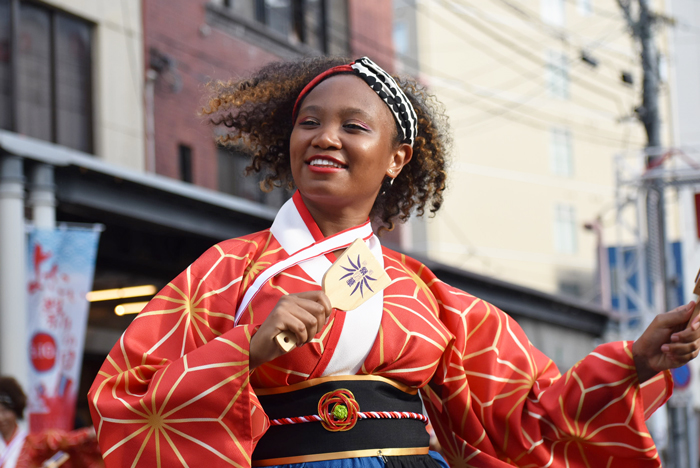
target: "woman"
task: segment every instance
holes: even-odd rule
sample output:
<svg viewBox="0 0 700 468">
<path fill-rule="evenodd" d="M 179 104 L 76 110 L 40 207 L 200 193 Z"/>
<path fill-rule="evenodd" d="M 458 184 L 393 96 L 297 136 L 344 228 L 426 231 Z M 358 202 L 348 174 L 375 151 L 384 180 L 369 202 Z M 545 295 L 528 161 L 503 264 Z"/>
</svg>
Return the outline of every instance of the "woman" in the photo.
<svg viewBox="0 0 700 468">
<path fill-rule="evenodd" d="M 394 220 L 440 207 L 445 180 L 444 159 L 449 140 L 434 100 L 412 81 L 397 83 L 366 57 L 355 62 L 319 58 L 267 66 L 249 80 L 217 85 L 205 113 L 227 130 L 221 142 L 245 146 L 253 153 L 252 169 L 268 171 L 267 184 L 294 183 L 298 191 L 281 209 L 270 229 L 217 244 L 162 290 L 133 322 L 109 355 L 90 392 L 93 418 L 107 466 L 267 466 L 306 463 L 316 466 L 435 466 L 443 462 L 438 455 L 428 453 L 420 396 L 451 466 L 659 466 L 658 456 L 643 421 L 669 397 L 672 384 L 667 370 L 693 359 L 698 354 L 698 321 L 688 325 L 693 303 L 657 317 L 638 341 L 602 345 L 561 378 L 553 363 L 532 346 L 516 323 L 495 307 L 443 283 L 417 261 L 382 247 L 368 224 L 370 215 L 391 227 Z M 363 238 L 391 279 L 391 285 L 349 313 L 333 310 L 320 288 L 321 278 L 339 253 L 356 238 Z M 295 334 L 298 346 L 286 355 L 274 338 L 285 331 Z"/>
<path fill-rule="evenodd" d="M 3 436 L 0 440 L 0 467 L 7 468 L 14 468 L 24 445 L 27 435 L 26 430 L 20 428 L 16 421 L 23 418 L 23 412 L 26 405 L 26 397 L 16 380 L 10 377 L 0 377 L 0 434 Z"/>
<path fill-rule="evenodd" d="M 0 442 L 0 468 L 37 468 L 43 466 L 44 462 L 60 451 L 69 455 L 69 460 L 60 466 L 65 468 L 76 467 L 98 467 L 103 466 L 96 442 L 93 428 L 89 428 L 68 432 L 56 430 L 43 431 L 37 434 L 28 434 L 26 430 L 19 427 L 18 420 L 22 419 L 27 399 L 21 387 L 14 378 L 6 376 L 0 376 Z"/>
</svg>

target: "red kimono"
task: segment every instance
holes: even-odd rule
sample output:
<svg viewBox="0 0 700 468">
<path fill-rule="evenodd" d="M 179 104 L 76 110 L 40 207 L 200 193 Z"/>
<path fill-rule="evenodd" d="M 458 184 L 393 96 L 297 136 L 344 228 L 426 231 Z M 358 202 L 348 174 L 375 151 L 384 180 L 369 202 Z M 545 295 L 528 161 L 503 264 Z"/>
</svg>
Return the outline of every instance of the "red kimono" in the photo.
<svg viewBox="0 0 700 468">
<path fill-rule="evenodd" d="M 249 372 L 248 354 L 251 337 L 282 295 L 321 288 L 317 276 L 332 263 L 322 255 L 307 263 L 296 263 L 261 283 L 258 295 L 245 294 L 267 269 L 323 237 L 297 195 L 283 207 L 271 229 L 215 245 L 163 289 L 133 322 L 108 356 L 89 394 L 94 424 L 107 467 L 204 466 L 250 466 L 253 449 L 270 424 L 257 399 L 255 389 L 289 385 L 322 376 L 354 373 L 381 376 L 418 389 L 451 467 L 494 467 L 503 466 L 542 467 L 660 467 L 657 451 L 644 423 L 645 419 L 669 398 L 672 385 L 669 373 L 662 373 L 640 387 L 632 357 L 630 341 L 602 345 L 561 377 L 553 362 L 532 346 L 516 322 L 494 306 L 438 280 L 422 263 L 379 246 L 375 236 L 368 241 L 392 280 L 375 304 L 362 313 L 334 311 L 324 329 L 311 342 Z M 237 325 L 234 312 L 241 311 Z"/>
</svg>

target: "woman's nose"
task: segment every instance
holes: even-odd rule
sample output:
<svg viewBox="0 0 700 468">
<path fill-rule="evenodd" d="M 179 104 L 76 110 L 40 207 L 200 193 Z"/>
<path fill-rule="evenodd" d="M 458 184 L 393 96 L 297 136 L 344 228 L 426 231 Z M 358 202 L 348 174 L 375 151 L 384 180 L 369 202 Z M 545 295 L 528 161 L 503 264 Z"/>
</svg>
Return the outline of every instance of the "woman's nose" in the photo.
<svg viewBox="0 0 700 468">
<path fill-rule="evenodd" d="M 338 149 L 341 147 L 341 142 L 337 131 L 329 126 L 324 126 L 319 128 L 317 133 L 314 137 L 312 144 L 313 145 L 320 148 L 327 149 L 329 148 Z"/>
</svg>

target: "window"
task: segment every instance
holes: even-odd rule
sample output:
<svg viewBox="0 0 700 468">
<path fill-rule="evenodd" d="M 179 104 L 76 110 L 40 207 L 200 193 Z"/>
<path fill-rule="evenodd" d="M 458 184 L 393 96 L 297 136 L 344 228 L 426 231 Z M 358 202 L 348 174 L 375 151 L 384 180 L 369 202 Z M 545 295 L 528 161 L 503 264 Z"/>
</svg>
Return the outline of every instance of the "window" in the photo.
<svg viewBox="0 0 700 468">
<path fill-rule="evenodd" d="M 572 176 L 574 172 L 572 144 L 571 132 L 565 128 L 552 128 L 550 131 L 550 167 L 553 174 L 568 177 Z"/>
<path fill-rule="evenodd" d="M 89 23 L 64 13 L 37 4 L 21 2 L 17 0 L 0 0 L 0 128 L 6 129 L 44 140 L 53 142 L 86 152 L 93 151 L 91 69 L 92 28 Z M 13 31 L 11 19 L 15 11 L 17 15 L 17 30 Z"/>
<path fill-rule="evenodd" d="M 396 53 L 401 56 L 406 56 L 410 53 L 410 48 L 409 29 L 406 21 L 396 20 L 393 25 L 393 39 L 394 45 L 396 49 Z"/>
<path fill-rule="evenodd" d="M 190 147 L 185 145 L 179 145 L 179 157 L 180 179 L 183 181 L 191 183 L 193 182 L 192 163 L 192 151 Z"/>
<path fill-rule="evenodd" d="M 231 10 L 235 14 L 252 20 L 256 19 L 256 0 L 224 0 L 224 6 Z"/>
<path fill-rule="evenodd" d="M 565 24 L 565 0 L 541 0 L 541 5 L 540 3 L 542 21 L 553 26 L 563 27 Z"/>
<path fill-rule="evenodd" d="M 277 33 L 283 35 L 293 44 L 303 43 L 310 47 L 330 55 L 340 55 L 349 53 L 347 10 L 347 0 L 223 0 L 223 5 L 236 15 L 251 20 L 264 24 Z"/>
<path fill-rule="evenodd" d="M 248 164 L 250 159 L 246 154 L 223 147 L 218 148 L 218 167 L 219 191 L 277 208 L 282 206 L 286 200 L 290 198 L 293 192 L 280 188 L 276 188 L 272 191 L 268 193 L 263 192 L 259 185 L 263 177 L 261 174 L 252 174 L 248 176 L 245 175 L 245 169 Z"/>
<path fill-rule="evenodd" d="M 328 31 L 326 35 L 327 39 L 327 44 L 325 52 L 329 55 L 342 55 L 350 53 L 349 38 L 348 11 L 347 10 L 347 0 L 325 0 L 325 19 L 326 17 L 325 29 Z"/>
<path fill-rule="evenodd" d="M 593 0 L 577 0 L 577 10 L 580 15 L 585 16 L 589 16 L 593 14 Z"/>
<path fill-rule="evenodd" d="M 546 58 L 546 72 L 547 86 L 550 96 L 561 99 L 569 99 L 569 84 L 568 61 L 566 54 L 560 51 L 548 50 Z"/>
<path fill-rule="evenodd" d="M 565 204 L 556 204 L 554 208 L 554 248 L 556 252 L 570 254 L 576 253 L 577 249 L 577 235 L 575 209 L 573 206 Z"/>
</svg>

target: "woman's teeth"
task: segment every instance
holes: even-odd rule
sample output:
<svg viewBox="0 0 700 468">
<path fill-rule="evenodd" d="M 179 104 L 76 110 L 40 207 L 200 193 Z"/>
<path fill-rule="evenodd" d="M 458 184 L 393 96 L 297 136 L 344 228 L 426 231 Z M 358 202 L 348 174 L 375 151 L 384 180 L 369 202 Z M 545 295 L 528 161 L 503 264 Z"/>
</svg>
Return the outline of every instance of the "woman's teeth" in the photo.
<svg viewBox="0 0 700 468">
<path fill-rule="evenodd" d="M 321 166 L 326 167 L 343 168 L 343 165 L 340 164 L 329 160 L 323 159 L 315 159 L 308 162 L 312 166 Z"/>
</svg>

